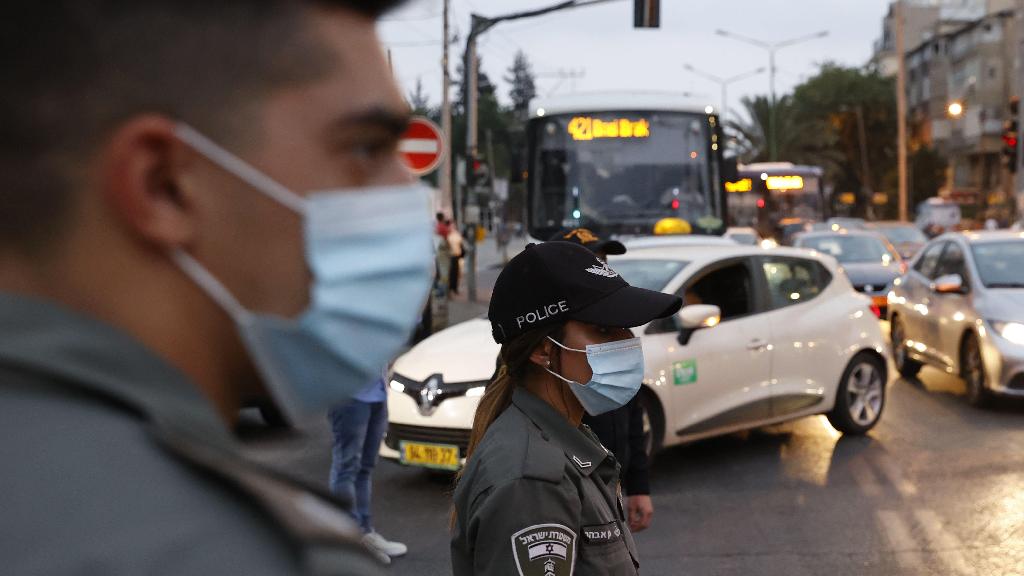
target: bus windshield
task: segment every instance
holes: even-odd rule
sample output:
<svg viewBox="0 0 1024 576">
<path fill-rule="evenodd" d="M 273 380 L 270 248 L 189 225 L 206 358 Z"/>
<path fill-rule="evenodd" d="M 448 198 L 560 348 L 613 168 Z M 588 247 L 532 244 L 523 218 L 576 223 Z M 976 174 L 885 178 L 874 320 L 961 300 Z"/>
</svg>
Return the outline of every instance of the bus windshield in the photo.
<svg viewBox="0 0 1024 576">
<path fill-rule="evenodd" d="M 539 238 L 565 227 L 585 226 L 605 234 L 650 234 L 659 220 L 669 217 L 685 219 L 696 232 L 699 225 L 711 228 L 723 225 L 717 193 L 717 163 L 710 162 L 712 126 L 707 115 L 681 112 L 623 112 L 563 114 L 537 118 L 532 123 L 532 150 L 530 170 L 530 229 Z"/>
</svg>

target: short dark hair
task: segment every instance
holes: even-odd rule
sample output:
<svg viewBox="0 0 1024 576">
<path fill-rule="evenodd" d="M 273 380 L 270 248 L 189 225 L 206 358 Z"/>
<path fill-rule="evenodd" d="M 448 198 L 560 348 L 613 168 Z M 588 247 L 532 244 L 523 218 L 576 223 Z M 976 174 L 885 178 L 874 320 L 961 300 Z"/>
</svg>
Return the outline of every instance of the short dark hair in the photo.
<svg viewBox="0 0 1024 576">
<path fill-rule="evenodd" d="M 249 122 L 244 116 L 273 88 L 314 79 L 325 71 L 329 60 L 326 50 L 317 47 L 308 32 L 310 8 L 339 6 L 374 18 L 403 0 L 55 0 L 48 2 L 19 2 L 7 7 L 0 21 L 0 200 L 0 248 L 38 248 L 58 233 L 69 210 L 71 185 L 86 156 L 109 131 L 128 118 L 145 113 L 161 114 L 191 123 L 229 144 Z"/>
</svg>

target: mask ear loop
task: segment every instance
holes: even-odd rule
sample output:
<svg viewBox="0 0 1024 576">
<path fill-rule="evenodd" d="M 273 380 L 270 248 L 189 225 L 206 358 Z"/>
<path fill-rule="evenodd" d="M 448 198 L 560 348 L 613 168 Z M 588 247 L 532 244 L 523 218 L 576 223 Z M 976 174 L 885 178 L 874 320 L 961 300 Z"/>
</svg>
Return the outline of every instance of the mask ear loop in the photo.
<svg viewBox="0 0 1024 576">
<path fill-rule="evenodd" d="M 178 139 L 209 160 L 249 185 L 286 207 L 301 215 L 306 214 L 306 205 L 305 200 L 286 187 L 257 169 L 231 152 L 227 150 L 186 124 L 178 123 L 175 127 L 175 133 Z"/>
</svg>

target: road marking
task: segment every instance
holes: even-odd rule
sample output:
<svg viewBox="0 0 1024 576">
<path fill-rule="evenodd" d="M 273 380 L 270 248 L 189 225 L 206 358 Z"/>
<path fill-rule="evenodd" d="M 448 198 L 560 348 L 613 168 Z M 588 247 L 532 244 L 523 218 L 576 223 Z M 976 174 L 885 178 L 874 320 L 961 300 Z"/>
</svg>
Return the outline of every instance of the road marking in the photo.
<svg viewBox="0 0 1024 576">
<path fill-rule="evenodd" d="M 857 484 L 865 495 L 870 496 L 876 496 L 880 495 L 881 491 L 878 478 L 874 472 L 863 458 L 855 458 L 850 465 L 850 471 L 854 478 Z"/>
<path fill-rule="evenodd" d="M 917 495 L 917 488 L 915 484 L 906 479 L 902 472 L 893 460 L 884 455 L 880 455 L 874 459 L 874 463 L 888 479 L 891 484 L 905 497 L 912 497 Z"/>
<path fill-rule="evenodd" d="M 966 575 L 975 573 L 961 552 L 962 545 L 956 537 L 945 529 L 941 520 L 934 511 L 926 509 L 917 509 L 915 514 L 932 548 L 936 550 L 938 556 L 947 566 L 952 571 L 948 574 Z"/>
<path fill-rule="evenodd" d="M 895 511 L 879 510 L 876 515 L 889 542 L 897 561 L 903 570 L 913 573 L 919 573 L 925 568 L 919 545 L 914 539 L 908 527 Z"/>
</svg>

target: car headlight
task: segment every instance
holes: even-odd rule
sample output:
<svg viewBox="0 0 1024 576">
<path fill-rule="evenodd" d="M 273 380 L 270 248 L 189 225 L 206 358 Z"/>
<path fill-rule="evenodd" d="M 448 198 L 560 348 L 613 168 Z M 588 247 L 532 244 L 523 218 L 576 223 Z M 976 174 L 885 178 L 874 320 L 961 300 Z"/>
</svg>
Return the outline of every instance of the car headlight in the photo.
<svg viewBox="0 0 1024 576">
<path fill-rule="evenodd" d="M 1016 322 L 1009 322 L 989 321 L 993 328 L 1005 339 L 1017 345 L 1024 345 L 1024 323 Z"/>
</svg>

